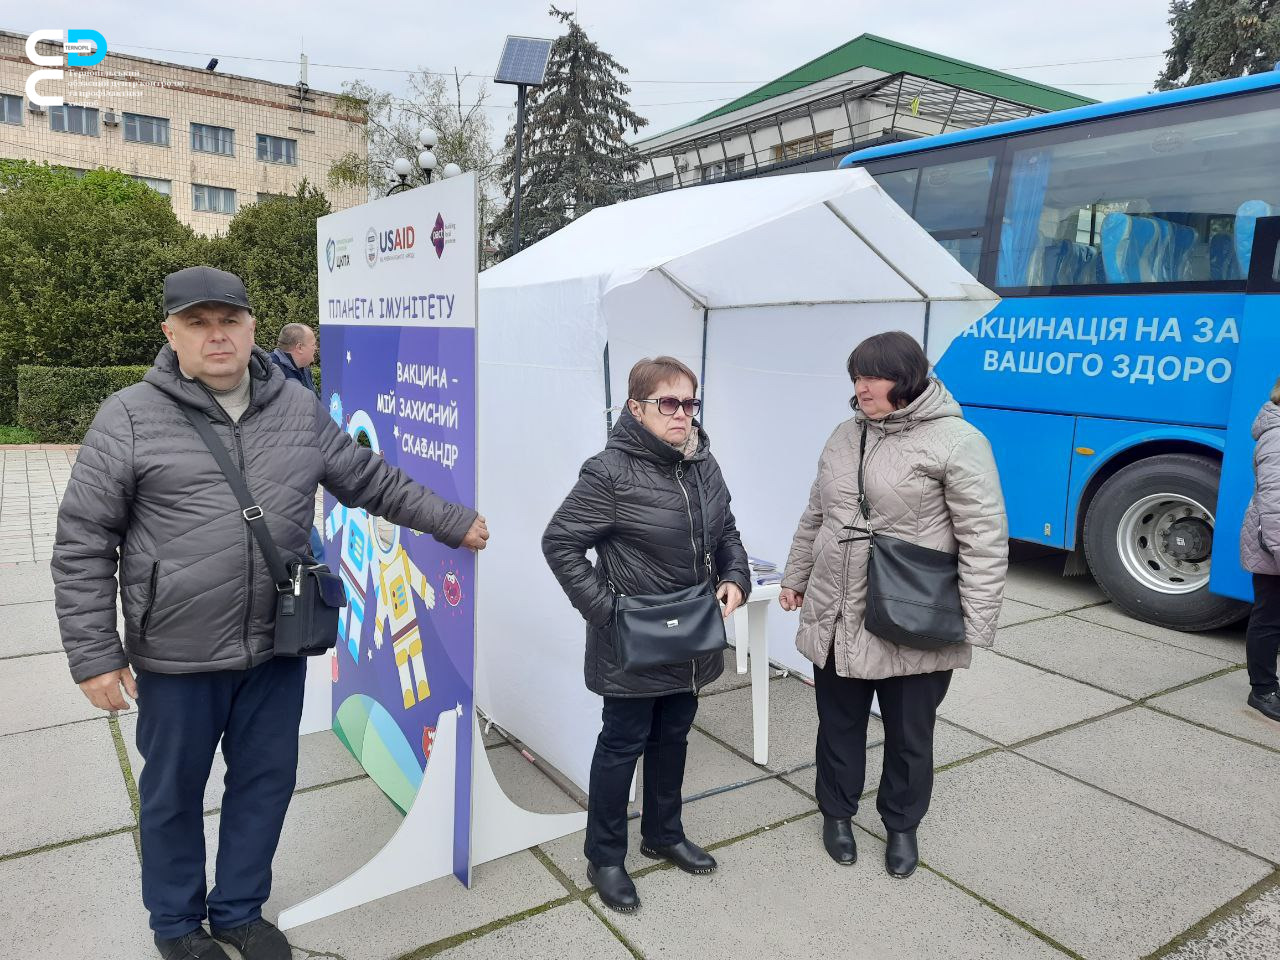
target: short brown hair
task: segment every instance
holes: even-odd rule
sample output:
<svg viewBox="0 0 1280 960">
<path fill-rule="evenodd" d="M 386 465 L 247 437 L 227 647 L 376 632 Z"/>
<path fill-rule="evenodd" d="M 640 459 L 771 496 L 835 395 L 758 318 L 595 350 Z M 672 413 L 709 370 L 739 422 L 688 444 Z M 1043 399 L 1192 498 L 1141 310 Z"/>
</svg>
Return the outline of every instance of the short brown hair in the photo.
<svg viewBox="0 0 1280 960">
<path fill-rule="evenodd" d="M 660 383 L 680 377 L 689 378 L 696 396 L 698 388 L 698 378 L 691 368 L 676 358 L 666 355 L 653 358 L 645 358 L 637 362 L 630 372 L 628 382 L 628 398 L 637 400 L 652 399 L 650 395 Z"/>
<path fill-rule="evenodd" d="M 846 366 L 851 380 L 858 376 L 883 378 L 895 382 L 888 395 L 889 402 L 896 408 L 901 408 L 913 402 L 924 392 L 929 380 L 929 362 L 921 346 L 913 337 L 903 331 L 892 331 L 868 337 L 851 352 Z M 856 396 L 850 403 L 856 408 Z"/>
</svg>

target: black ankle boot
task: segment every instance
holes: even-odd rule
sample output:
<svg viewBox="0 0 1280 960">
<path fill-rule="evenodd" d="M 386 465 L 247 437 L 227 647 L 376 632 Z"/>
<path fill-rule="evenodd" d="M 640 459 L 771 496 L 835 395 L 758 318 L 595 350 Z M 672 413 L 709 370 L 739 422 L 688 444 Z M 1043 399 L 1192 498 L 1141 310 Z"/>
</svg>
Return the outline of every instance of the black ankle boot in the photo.
<svg viewBox="0 0 1280 960">
<path fill-rule="evenodd" d="M 686 839 L 669 846 L 658 847 L 643 843 L 641 847 L 641 854 L 651 859 L 666 859 L 687 873 L 701 875 L 713 873 L 717 867 L 717 863 L 711 855 L 697 845 Z"/>
<path fill-rule="evenodd" d="M 1280 695 L 1275 691 L 1262 694 L 1251 692 L 1247 699 L 1247 704 L 1260 712 L 1265 716 L 1274 721 L 1280 722 Z"/>
<path fill-rule="evenodd" d="M 589 862 L 587 870 L 587 878 L 596 888 L 604 904 L 617 912 L 632 913 L 640 907 L 640 901 L 634 884 L 623 866 L 606 866 L 597 868 Z"/>
<path fill-rule="evenodd" d="M 904 832 L 888 830 L 885 860 L 887 872 L 894 878 L 905 879 L 913 874 L 918 864 L 918 849 L 915 829 Z"/>
<path fill-rule="evenodd" d="M 856 863 L 857 857 L 856 842 L 853 833 L 850 819 L 829 817 L 823 814 L 823 843 L 828 854 L 837 863 L 843 865 L 852 865 Z"/>
</svg>

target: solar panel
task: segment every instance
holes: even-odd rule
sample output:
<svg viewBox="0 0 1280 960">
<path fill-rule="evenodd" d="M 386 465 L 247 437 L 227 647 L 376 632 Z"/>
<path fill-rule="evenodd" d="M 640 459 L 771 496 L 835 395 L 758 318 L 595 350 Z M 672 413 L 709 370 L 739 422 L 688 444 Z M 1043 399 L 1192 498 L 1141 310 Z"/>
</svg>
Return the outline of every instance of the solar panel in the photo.
<svg viewBox="0 0 1280 960">
<path fill-rule="evenodd" d="M 498 83 L 518 85 L 539 86 L 543 84 L 553 41 L 546 39 L 512 36 L 507 36 L 494 80 Z"/>
</svg>

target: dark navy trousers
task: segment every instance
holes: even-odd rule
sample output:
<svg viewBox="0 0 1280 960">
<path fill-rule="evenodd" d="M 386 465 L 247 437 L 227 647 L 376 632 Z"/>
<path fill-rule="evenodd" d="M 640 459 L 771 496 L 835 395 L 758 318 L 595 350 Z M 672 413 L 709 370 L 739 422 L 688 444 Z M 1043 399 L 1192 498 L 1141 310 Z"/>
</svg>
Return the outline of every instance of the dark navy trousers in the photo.
<svg viewBox="0 0 1280 960">
<path fill-rule="evenodd" d="M 138 702 L 137 744 L 145 762 L 138 783 L 141 805 L 142 891 L 152 930 L 161 938 L 177 938 L 199 927 L 207 917 L 211 926 L 226 929 L 257 920 L 271 888 L 271 865 L 295 782 L 306 664 L 303 658 L 277 658 L 249 670 L 175 674 L 137 671 Z M 219 738 L 226 765 L 214 889 L 206 895 L 203 797 Z"/>
</svg>

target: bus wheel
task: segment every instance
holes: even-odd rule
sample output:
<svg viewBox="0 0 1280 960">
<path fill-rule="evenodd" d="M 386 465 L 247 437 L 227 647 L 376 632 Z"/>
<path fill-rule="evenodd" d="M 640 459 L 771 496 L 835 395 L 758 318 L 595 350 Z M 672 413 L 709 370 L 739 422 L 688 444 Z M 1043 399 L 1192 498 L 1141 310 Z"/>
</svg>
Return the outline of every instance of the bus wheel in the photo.
<svg viewBox="0 0 1280 960">
<path fill-rule="evenodd" d="M 1099 488 L 1087 511 L 1084 529 L 1085 554 L 1092 574 L 1108 597 L 1133 617 L 1180 631 L 1203 631 L 1231 624 L 1246 616 L 1250 606 L 1236 600 L 1211 594 L 1208 589 L 1220 464 L 1209 457 L 1190 454 L 1169 454 L 1154 456 L 1122 468 Z"/>
</svg>

